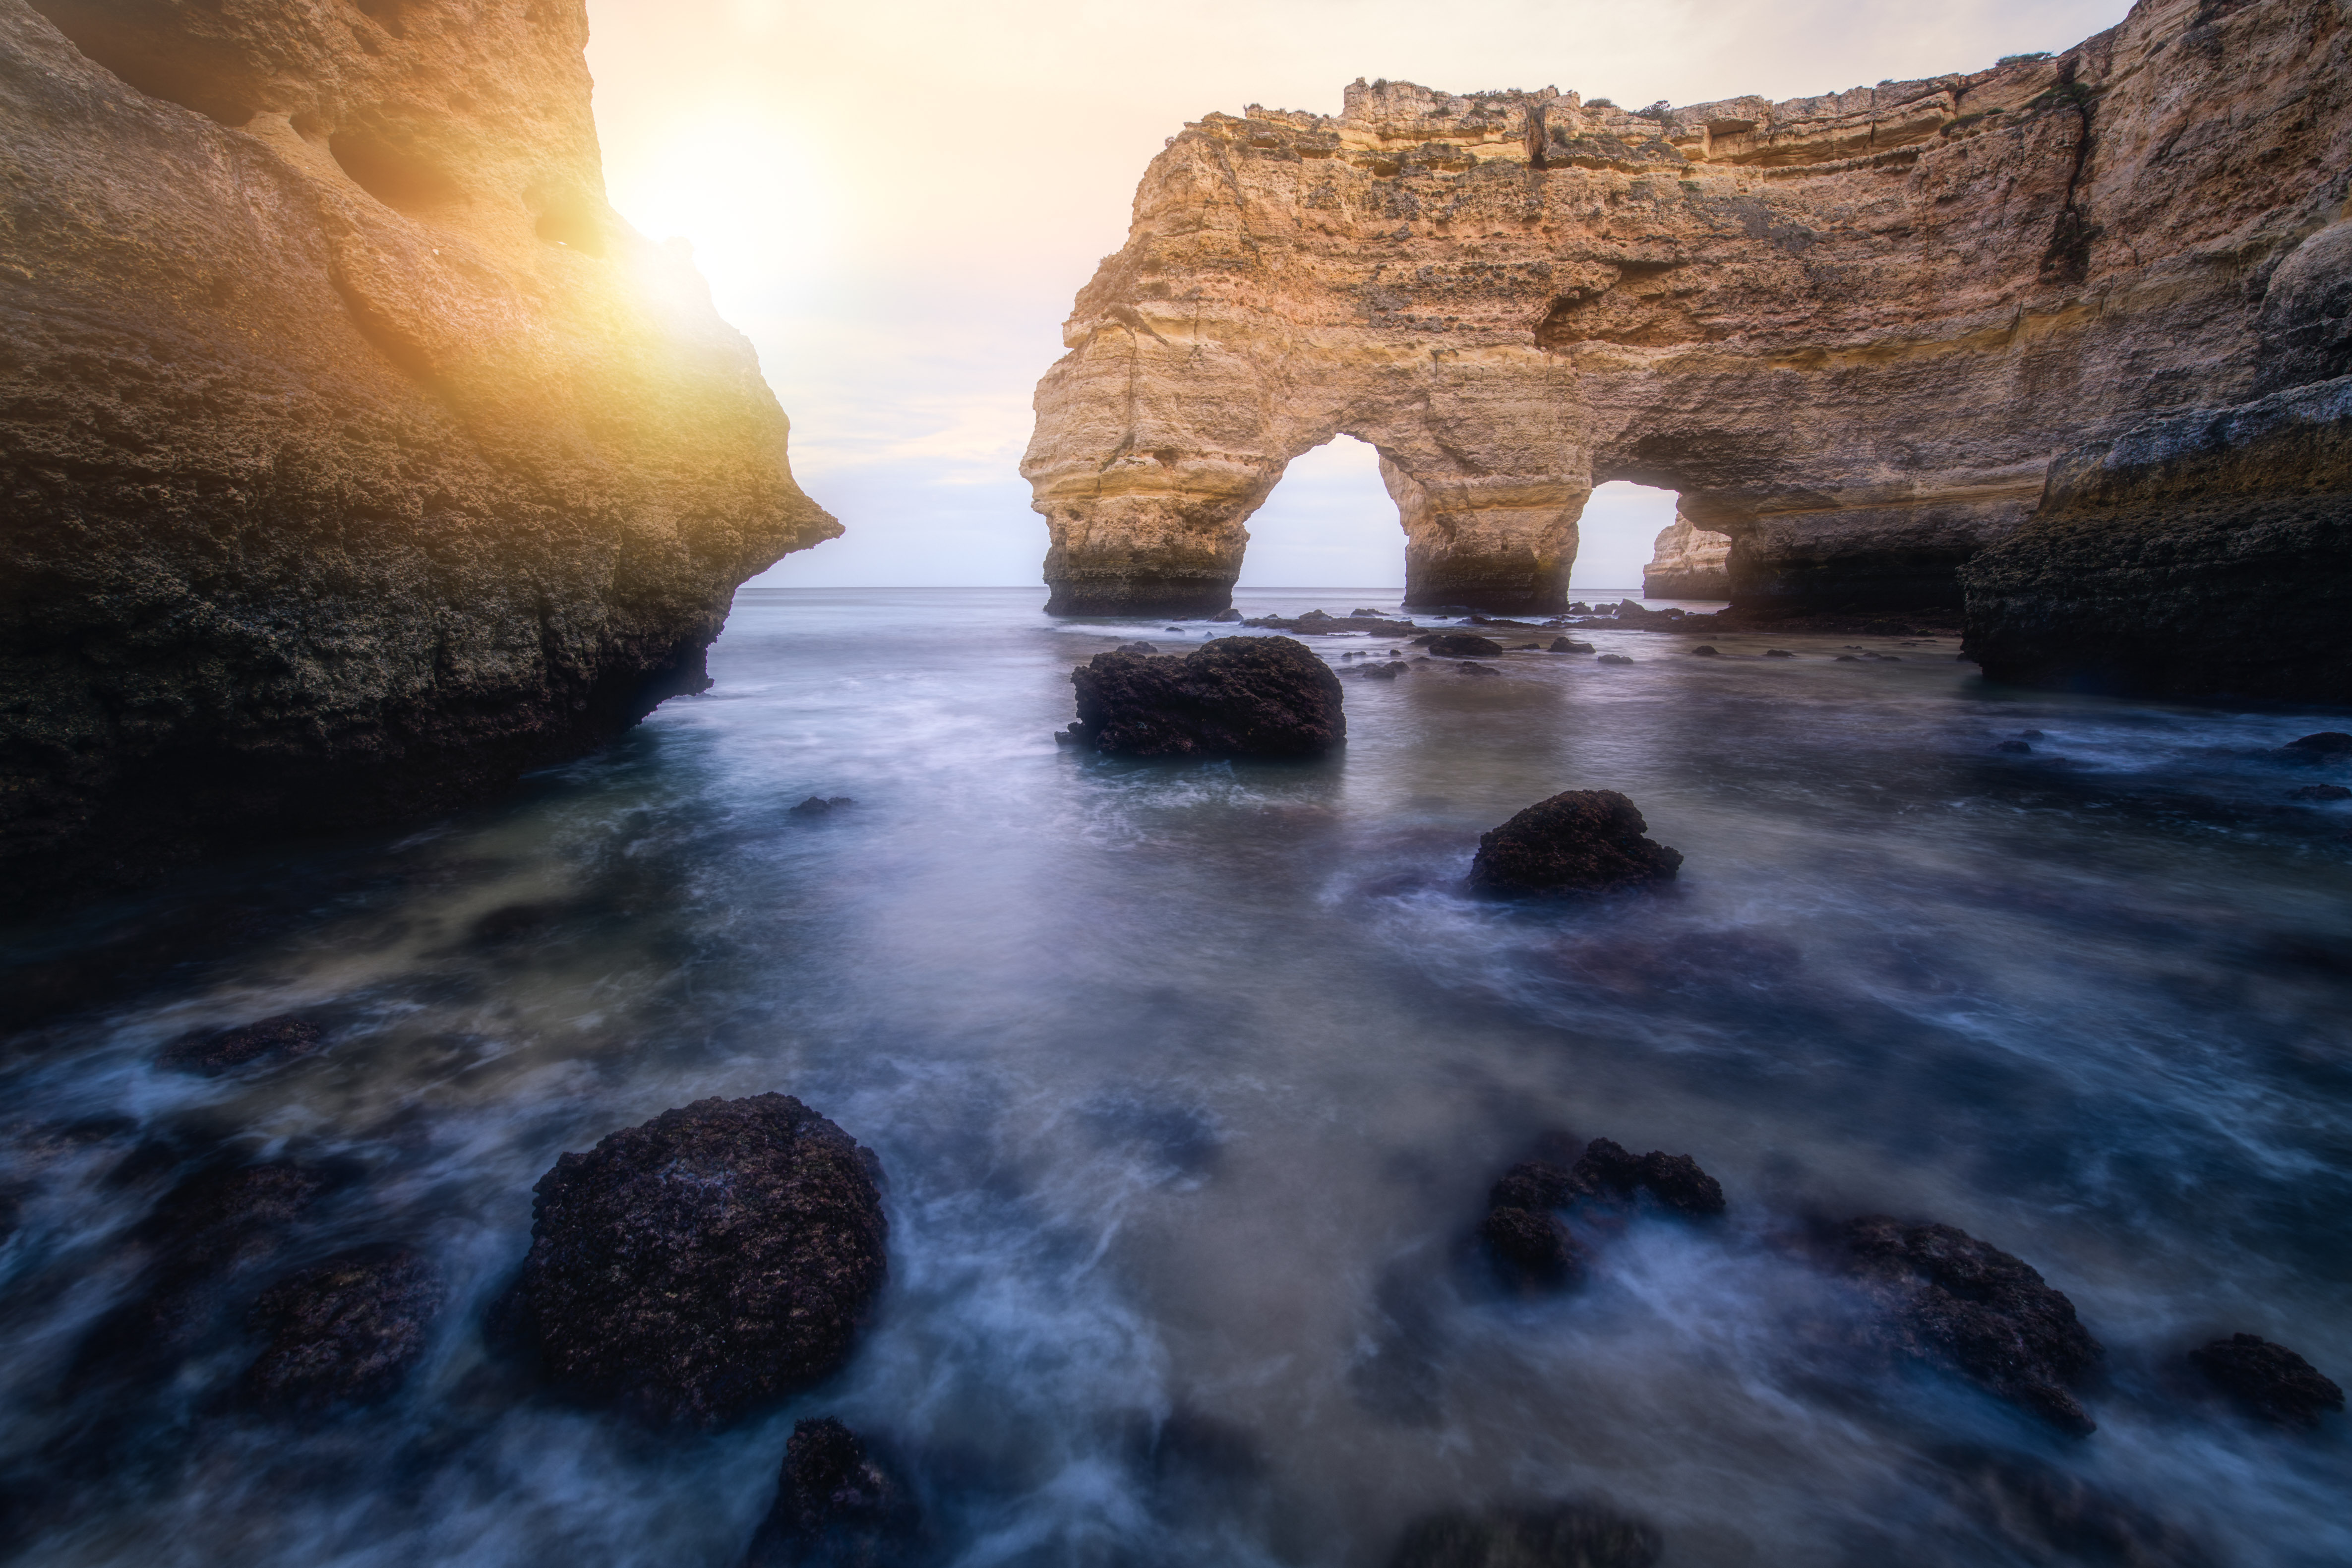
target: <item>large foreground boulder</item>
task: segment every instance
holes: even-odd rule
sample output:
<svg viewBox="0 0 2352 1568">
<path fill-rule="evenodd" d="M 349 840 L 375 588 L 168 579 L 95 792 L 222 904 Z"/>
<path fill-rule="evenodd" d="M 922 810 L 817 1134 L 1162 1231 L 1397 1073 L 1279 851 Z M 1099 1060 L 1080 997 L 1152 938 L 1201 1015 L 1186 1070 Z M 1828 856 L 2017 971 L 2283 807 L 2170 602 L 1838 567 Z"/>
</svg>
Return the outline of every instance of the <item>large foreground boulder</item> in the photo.
<svg viewBox="0 0 2352 1568">
<path fill-rule="evenodd" d="M 737 1100 L 702 1100 L 605 1138 L 587 1153 L 565 1153 L 535 1188 L 533 1243 L 503 1316 L 509 1331 L 541 1357 L 549 1379 L 576 1398 L 619 1406 L 654 1426 L 722 1426 L 819 1381 L 844 1363 L 885 1279 L 887 1227 L 872 1154 L 796 1099 L 772 1093 Z"/>
<path fill-rule="evenodd" d="M 1147 756 L 1301 756 L 1320 753 L 1345 742 L 1342 689 L 1335 672 L 1302 644 L 1289 637 L 1228 637 L 1212 641 L 1184 656 L 1153 656 L 1118 651 L 1101 654 L 1074 671 L 1078 721 L 1070 733 L 1097 751 Z"/>
<path fill-rule="evenodd" d="M 1839 1232 L 1844 1270 L 1872 1300 L 1882 1316 L 1876 1331 L 1888 1347 L 1960 1373 L 1995 1394 L 2038 1415 L 2063 1431 L 2084 1436 L 2095 1428 L 2074 1393 L 2098 1363 L 2103 1347 L 2078 1321 L 2072 1302 L 2023 1261 L 1948 1225 L 1907 1225 L 1888 1215 L 1865 1215 L 1848 1222 Z"/>
<path fill-rule="evenodd" d="M 1482 837 L 1468 880 L 1475 890 L 1501 895 L 1610 890 L 1650 885 L 1674 879 L 1683 860 L 1681 853 L 1645 837 L 1646 821 L 1627 796 L 1614 791 L 1568 791 L 1534 805 Z"/>
</svg>

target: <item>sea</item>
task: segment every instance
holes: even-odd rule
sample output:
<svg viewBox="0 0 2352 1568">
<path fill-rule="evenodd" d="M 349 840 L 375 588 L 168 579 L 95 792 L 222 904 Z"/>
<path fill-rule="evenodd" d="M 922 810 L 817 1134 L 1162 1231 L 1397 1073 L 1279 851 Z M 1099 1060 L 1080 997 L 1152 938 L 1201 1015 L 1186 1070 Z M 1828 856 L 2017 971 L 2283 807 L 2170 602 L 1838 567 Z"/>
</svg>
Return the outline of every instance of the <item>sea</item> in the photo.
<svg viewBox="0 0 2352 1568">
<path fill-rule="evenodd" d="M 2185 1353 L 2221 1334 L 2257 1332 L 2352 1384 L 2352 805 L 2290 798 L 2347 770 L 2284 760 L 2284 742 L 2348 724 L 2342 711 L 2195 706 L 1990 686 L 1947 639 L 1739 634 L 1579 630 L 1617 666 L 1513 632 L 1486 676 L 1435 659 L 1387 681 L 1344 674 L 1347 745 L 1318 762 L 1132 760 L 1062 745 L 1075 665 L 1132 639 L 1174 652 L 1248 629 L 1207 622 L 1048 619 L 1041 590 L 751 586 L 709 655 L 714 686 L 488 808 L 216 864 L 0 937 L 0 1516 L 7 1561 L 54 1565 L 735 1565 L 771 1502 L 793 1422 L 834 1415 L 873 1441 L 923 1503 L 932 1562 L 961 1565 L 1387 1565 L 1417 1520 L 1569 1501 L 1649 1522 L 1667 1564 L 2342 1564 L 2352 1560 L 2352 1430 L 2341 1415 L 2304 1434 L 2249 1421 L 2190 1374 Z M 483 1322 L 530 1246 L 532 1185 L 563 1152 L 699 1098 L 792 1093 L 878 1153 L 890 1226 L 889 1279 L 862 1347 L 837 1377 L 716 1436 L 655 1433 L 551 1398 L 502 1367 Z M 177 1181 L 222 1160 L 304 1160 L 339 1175 L 286 1246 L 285 1268 L 377 1240 L 421 1248 L 450 1288 L 424 1360 L 389 1402 L 302 1422 L 257 1416 L 226 1394 L 255 1347 L 236 1333 L 140 1378 L 93 1374 L 81 1347 L 140 1283 L 140 1224 Z M 1872 1212 L 1956 1226 L 2038 1268 L 2106 1348 L 2077 1439 L 1937 1367 L 1859 1352 L 1864 1303 L 1803 1243 L 1822 1224 Z M 1498 1173 L 1563 1135 L 1695 1156 L 1729 1200 L 1714 1225 L 1639 1211 L 1594 1236 L 1586 1283 L 1537 1297 L 1502 1289 L 1470 1240 Z M 1462 885 L 1482 832 L 1567 789 L 1621 790 L 1685 861 L 1662 891 L 1529 905 L 1476 900 Z M 210 1079 L 158 1065 L 182 1036 L 291 1013 L 323 1029 L 316 1055 Z M 1246 615 L 1397 608 L 1394 588 L 1246 590 Z M 1307 640 L 1343 671 L 1412 647 L 1356 633 Z"/>
</svg>

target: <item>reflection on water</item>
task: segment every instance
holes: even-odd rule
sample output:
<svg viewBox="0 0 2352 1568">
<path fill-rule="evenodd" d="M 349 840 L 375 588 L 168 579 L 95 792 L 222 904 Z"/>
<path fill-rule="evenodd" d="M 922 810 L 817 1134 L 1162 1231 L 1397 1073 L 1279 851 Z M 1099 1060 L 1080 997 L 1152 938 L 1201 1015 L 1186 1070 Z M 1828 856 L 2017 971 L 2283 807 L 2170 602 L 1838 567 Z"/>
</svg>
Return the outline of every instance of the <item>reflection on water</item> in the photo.
<svg viewBox="0 0 2352 1568">
<path fill-rule="evenodd" d="M 1517 652 L 1487 680 L 1432 664 L 1396 682 L 1349 681 L 1346 754 L 1314 765 L 1137 763 L 1057 751 L 1073 662 L 1139 633 L 1171 647 L 1207 629 L 1045 624 L 1031 591 L 751 591 L 711 658 L 718 686 L 505 806 L 392 841 L 333 845 L 213 872 L 10 943 L 0 1394 L 10 1552 L 46 1563 L 731 1565 L 767 1505 L 792 1418 L 834 1413 L 901 1457 L 955 1560 L 984 1563 L 1380 1563 L 1413 1516 L 1505 1499 L 1595 1497 L 1658 1526 L 1669 1563 L 2171 1562 L 2316 1564 L 2352 1561 L 2343 1420 L 2312 1439 L 2260 1432 L 2207 1406 L 2173 1371 L 2187 1347 L 2234 1329 L 2284 1341 L 2346 1381 L 2352 911 L 2345 900 L 2350 809 L 2285 799 L 2313 777 L 2261 753 L 2331 721 L 1987 690 L 1945 643 L 1871 646 L 1900 661 L 1836 662 L 1838 638 L 1711 638 L 1731 658 L 1688 658 L 1688 638 L 1594 633 L 1634 665 Z M 714 1438 L 655 1438 L 541 1400 L 480 1342 L 481 1310 L 527 1247 L 530 1185 L 559 1152 L 698 1096 L 797 1093 L 881 1153 L 890 1177 L 893 1278 L 882 1322 L 847 1373 L 771 1420 Z M 225 1398 L 252 1343 L 215 1337 L 159 1374 L 86 1348 L 158 1245 L 140 1223 L 173 1184 L 209 1163 L 294 1158 L 326 1173 L 268 1268 L 386 1239 L 424 1248 L 452 1286 L 428 1361 L 390 1406 L 293 1428 Z M 1838 1325 L 1853 1308 L 1788 1245 L 1804 1217 L 1868 1209 L 1958 1224 L 2036 1264 L 2110 1347 L 2094 1438 L 2068 1443 L 1958 1382 L 1856 1363 Z M 1596 1246 L 1596 1279 L 1567 1298 L 1502 1299 L 1463 1256 L 1486 1184 L 1542 1130 L 1695 1153 L 1733 1199 L 1720 1230 L 1643 1217 Z M 1469 903 L 1454 887 L 1482 829 L 1569 787 L 1622 788 L 1688 860 L 1670 894 L 1532 912 Z M 317 1056 L 208 1079 L 153 1064 L 184 1033 L 285 1014 L 325 1026 Z M 1357 593 L 1260 595 L 1250 609 L 1354 608 Z M 856 805 L 793 815 L 812 793 Z"/>
</svg>

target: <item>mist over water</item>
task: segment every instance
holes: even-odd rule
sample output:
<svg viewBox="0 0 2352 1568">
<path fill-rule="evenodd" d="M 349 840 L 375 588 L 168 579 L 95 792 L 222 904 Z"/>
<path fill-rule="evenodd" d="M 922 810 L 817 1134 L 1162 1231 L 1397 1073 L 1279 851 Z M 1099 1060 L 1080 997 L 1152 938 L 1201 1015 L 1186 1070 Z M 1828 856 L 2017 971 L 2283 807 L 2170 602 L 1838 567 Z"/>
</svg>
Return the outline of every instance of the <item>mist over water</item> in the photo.
<svg viewBox="0 0 2352 1568">
<path fill-rule="evenodd" d="M 1170 650 L 1232 628 L 1046 622 L 1036 590 L 801 590 L 747 588 L 709 663 L 718 685 L 500 807 L 412 832 L 221 868 L 6 942 L 17 1028 L 0 1058 L 0 1182 L 16 1212 L 0 1256 L 0 1486 L 14 1560 L 51 1564 L 734 1564 L 767 1505 L 793 1418 L 833 1414 L 889 1450 L 923 1496 L 943 1560 L 964 1564 L 1381 1564 L 1416 1515 L 1509 1499 L 1595 1498 L 1657 1525 L 1668 1565 L 2208 1562 L 2299 1568 L 2352 1561 L 2346 1417 L 2306 1437 L 2249 1426 L 2179 1375 L 2183 1352 L 2225 1331 L 2260 1332 L 2351 1382 L 2352 806 L 2289 803 L 2294 786 L 2336 777 L 2263 755 L 2342 716 L 2187 708 L 1989 689 L 1948 642 L 1867 644 L 1898 659 L 1835 663 L 1846 638 L 1686 637 L 1590 633 L 1635 664 L 1513 652 L 1485 679 L 1434 663 L 1392 682 L 1346 680 L 1349 745 L 1320 763 L 1135 762 L 1058 749 L 1073 664 L 1139 635 Z M 881 1155 L 892 1275 L 877 1326 L 844 1374 L 771 1417 L 716 1437 L 656 1436 L 545 1400 L 482 1344 L 482 1317 L 529 1246 L 530 1186 L 560 1154 L 695 1098 L 794 1093 Z M 391 1404 L 303 1426 L 261 1421 L 224 1400 L 253 1342 L 225 1340 L 163 1379 L 87 1371 L 78 1347 L 138 1278 L 138 1223 L 179 1177 L 228 1155 L 315 1161 L 336 1173 L 282 1267 L 378 1239 L 424 1247 L 452 1285 L 429 1358 Z M 1806 1218 L 1878 1211 L 1958 1225 L 2040 1268 L 2109 1349 L 2088 1440 L 2063 1439 L 1959 1380 L 1858 1358 L 1844 1330 L 1858 1308 L 1797 1244 Z M 1731 1199 L 1718 1227 L 1640 1214 L 1592 1237 L 1592 1282 L 1558 1298 L 1501 1295 L 1465 1247 L 1490 1182 L 1542 1132 L 1694 1154 Z M 1457 887 L 1481 831 L 1567 788 L 1622 789 L 1687 861 L 1669 893 L 1538 909 L 1473 902 Z M 1982 1477 L 2000 1466 L 2095 1491 L 2169 1556 L 2021 1546 Z M 291 1012 L 327 1027 L 316 1058 L 209 1080 L 153 1065 L 184 1032 Z M 1360 591 L 1245 593 L 1245 613 L 1394 605 Z M 1312 638 L 1326 658 L 1400 644 Z M 856 805 L 795 816 L 811 794 Z"/>
</svg>

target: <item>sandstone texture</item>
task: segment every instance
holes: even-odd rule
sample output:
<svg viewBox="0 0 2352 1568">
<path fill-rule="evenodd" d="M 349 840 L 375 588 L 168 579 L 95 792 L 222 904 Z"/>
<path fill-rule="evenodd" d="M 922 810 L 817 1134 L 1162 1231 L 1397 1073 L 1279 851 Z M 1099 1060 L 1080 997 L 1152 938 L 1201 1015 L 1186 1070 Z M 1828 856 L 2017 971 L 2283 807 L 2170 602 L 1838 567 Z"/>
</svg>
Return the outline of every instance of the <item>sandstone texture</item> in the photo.
<svg viewBox="0 0 2352 1568">
<path fill-rule="evenodd" d="M 2032 521 L 1967 564 L 1967 651 L 1993 679 L 2131 694 L 2339 701 L 2352 700 L 2352 375 L 2344 375 L 2228 407 L 2178 414 L 2066 454 L 2052 465 L 2042 502 Z"/>
<path fill-rule="evenodd" d="M 1343 744 L 1347 734 L 1342 689 L 1336 673 L 1302 644 L 1289 637 L 1224 637 L 1205 644 L 1185 656 L 1117 652 L 1101 653 L 1072 673 L 1078 715 L 1067 737 L 1096 751 L 1143 756 L 1310 756 Z"/>
<path fill-rule="evenodd" d="M 1727 535 L 1699 529 L 1678 513 L 1674 522 L 1656 536 L 1652 562 L 1643 569 L 1643 595 L 1648 598 L 1717 599 L 1727 597 L 1729 591 L 1728 563 L 1732 542 Z"/>
<path fill-rule="evenodd" d="M 583 0 L 337 4 L 328 0 L 0 0 L 0 876 L 38 893 L 135 878 L 181 853 L 267 833 L 342 828 L 469 799 L 613 736 L 666 696 L 704 687 L 703 657 L 743 578 L 839 531 L 792 480 L 784 421 L 746 340 L 719 320 L 683 247 L 648 243 L 606 205 L 590 106 Z"/>
<path fill-rule="evenodd" d="M 1398 81 L 1353 85 L 1338 117 L 1254 108 L 1187 124 L 1143 175 L 1127 242 L 1082 290 L 1064 331 L 1068 352 L 1042 380 L 1024 470 L 1048 527 L 1053 611 L 1212 610 L 1227 603 L 1255 510 L 1295 457 L 1343 433 L 1374 445 L 1405 531 L 1409 605 L 1559 611 L 1589 489 L 1612 479 L 1672 489 L 1693 528 L 1729 537 L 1728 598 L 1748 612 L 1959 611 L 1959 568 L 2035 510 L 2053 457 L 2189 408 L 2227 405 L 2337 374 L 2341 243 L 2299 250 L 2342 217 L 2352 184 L 2352 35 L 2337 0 L 2143 0 L 2119 26 L 2057 56 L 1781 103 L 1753 98 L 1633 112 L 1551 89 L 1455 95 Z"/>
<path fill-rule="evenodd" d="M 725 1426 L 824 1378 L 846 1361 L 885 1279 L 887 1229 L 873 1157 L 836 1126 L 789 1096 L 767 1094 L 737 1100 L 704 1100 L 606 1137 L 587 1153 L 565 1153 L 534 1190 L 532 1246 L 502 1314 L 508 1333 L 539 1354 L 550 1381 L 584 1402 L 615 1405 L 654 1426 Z"/>
<path fill-rule="evenodd" d="M 1468 879 L 1474 890 L 1505 896 L 1567 892 L 1601 892 L 1651 885 L 1673 879 L 1684 859 L 1679 852 L 1645 837 L 1646 821 L 1627 796 L 1616 791 L 1568 791 L 1529 806 L 1482 837 Z"/>
</svg>

